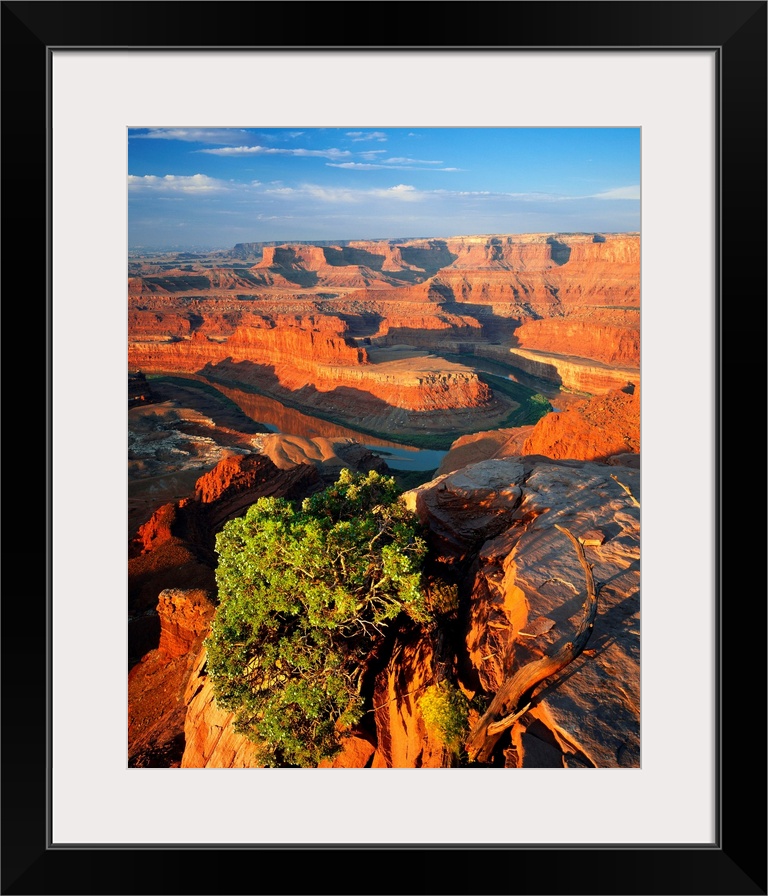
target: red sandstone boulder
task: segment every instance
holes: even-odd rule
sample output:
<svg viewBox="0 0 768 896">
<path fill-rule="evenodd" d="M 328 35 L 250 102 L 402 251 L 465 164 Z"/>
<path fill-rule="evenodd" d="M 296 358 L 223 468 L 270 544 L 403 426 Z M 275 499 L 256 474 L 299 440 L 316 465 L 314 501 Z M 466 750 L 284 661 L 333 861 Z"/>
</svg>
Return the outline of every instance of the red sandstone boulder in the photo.
<svg viewBox="0 0 768 896">
<path fill-rule="evenodd" d="M 450 449 L 437 469 L 437 476 L 457 471 L 465 467 L 490 459 L 524 454 L 523 445 L 533 429 L 533 425 L 513 428 L 506 428 L 463 436 L 453 442 Z"/>
<path fill-rule="evenodd" d="M 214 609 L 205 590 L 164 590 L 159 597 L 157 609 L 160 625 L 159 647 L 145 654 L 130 670 L 128 678 L 128 763 L 130 767 L 166 767 L 179 765 L 184 749 L 184 721 L 186 716 L 185 689 L 193 664 L 207 632 Z"/>
<path fill-rule="evenodd" d="M 173 658 L 184 656 L 197 649 L 207 633 L 214 609 L 205 591 L 184 591 L 177 589 L 165 589 L 159 596 L 157 610 L 160 620 L 160 640 L 158 650 Z"/>
<path fill-rule="evenodd" d="M 584 576 L 572 546 L 554 524 L 565 526 L 581 539 L 598 585 L 598 613 L 589 645 L 556 681 L 541 686 L 529 712 L 518 721 L 509 736 L 505 764 L 516 767 L 552 764 L 561 767 L 639 767 L 640 742 L 640 658 L 639 601 L 640 513 L 635 498 L 639 493 L 639 470 L 579 461 L 555 461 L 536 456 L 488 461 L 428 483 L 408 495 L 426 520 L 440 522 L 440 543 L 467 550 L 468 534 L 477 535 L 467 524 L 468 508 L 473 505 L 465 484 L 471 475 L 477 497 L 498 489 L 500 481 L 507 484 L 508 494 L 518 493 L 513 508 L 506 499 L 500 502 L 504 527 L 498 530 L 499 517 L 487 529 L 489 537 L 476 550 L 474 566 L 467 578 L 469 593 L 466 651 L 474 673 L 464 681 L 475 690 L 493 694 L 504 678 L 526 663 L 557 650 L 575 631 L 585 594 Z M 464 512 L 449 513 L 463 501 L 468 503 Z"/>
<path fill-rule="evenodd" d="M 466 559 L 482 542 L 510 527 L 517 517 L 522 491 L 516 480 L 520 479 L 524 468 L 520 463 L 515 467 L 489 460 L 462 469 L 406 493 L 404 497 L 407 506 L 416 513 L 429 531 L 429 539 L 439 556 L 454 562 Z"/>
<path fill-rule="evenodd" d="M 582 407 L 569 410 L 562 413 L 550 413 L 539 421 L 523 444 L 523 454 L 540 454 L 555 458 L 569 458 L 585 460 L 603 460 L 613 455 L 638 453 L 640 449 L 640 389 L 636 388 L 631 394 L 620 390 L 594 397 Z"/>
</svg>

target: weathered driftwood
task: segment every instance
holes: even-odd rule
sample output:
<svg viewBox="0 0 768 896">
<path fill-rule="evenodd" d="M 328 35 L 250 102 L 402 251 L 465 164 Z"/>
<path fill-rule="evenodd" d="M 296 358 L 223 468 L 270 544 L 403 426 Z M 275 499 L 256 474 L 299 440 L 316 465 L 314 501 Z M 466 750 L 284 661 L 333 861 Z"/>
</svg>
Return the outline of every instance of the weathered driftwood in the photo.
<svg viewBox="0 0 768 896">
<path fill-rule="evenodd" d="M 565 527 L 555 525 L 572 541 L 585 574 L 587 595 L 583 607 L 583 614 L 575 637 L 563 645 L 553 656 L 545 656 L 526 664 L 503 682 L 485 713 L 474 728 L 464 746 L 470 761 L 487 762 L 501 734 L 529 709 L 533 690 L 540 684 L 563 669 L 581 654 L 589 640 L 593 629 L 597 608 L 597 598 L 592 568 L 586 558 L 582 543 Z"/>
<path fill-rule="evenodd" d="M 635 497 L 632 493 L 629 487 L 618 479 L 615 474 L 611 474 L 611 478 L 624 490 L 629 497 L 633 505 L 640 508 L 640 503 Z"/>
</svg>

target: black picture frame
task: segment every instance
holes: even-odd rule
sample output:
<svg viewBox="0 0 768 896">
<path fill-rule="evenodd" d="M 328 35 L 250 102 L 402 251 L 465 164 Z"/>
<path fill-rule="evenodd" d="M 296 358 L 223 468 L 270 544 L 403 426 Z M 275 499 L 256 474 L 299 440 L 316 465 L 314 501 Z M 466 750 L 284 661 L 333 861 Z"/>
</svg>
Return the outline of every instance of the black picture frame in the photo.
<svg viewBox="0 0 768 896">
<path fill-rule="evenodd" d="M 296 3 L 290 11 L 290 32 L 268 25 L 284 4 L 217 2 L 2 2 L 3 233 L 7 359 L 5 409 L 11 435 L 6 444 L 6 471 L 15 486 L 7 503 L 8 582 L 2 602 L 3 639 L 2 894 L 422 893 L 427 894 L 668 894 L 672 896 L 736 896 L 766 893 L 766 635 L 764 496 L 755 486 L 762 483 L 763 442 L 764 423 L 754 384 L 764 382 L 766 318 L 766 2 L 761 1 L 573 2 L 386 3 L 373 7 Z M 186 846 L 128 845 L 62 848 L 51 845 L 49 792 L 51 773 L 50 720 L 51 504 L 50 165 L 50 55 L 53 48 L 249 48 L 241 40 L 246 32 L 256 37 L 255 46 L 279 49 L 475 49 L 712 48 L 718 57 L 719 145 L 716 380 L 718 393 L 717 498 L 717 781 L 716 842 L 710 846 L 666 845 L 354 846 L 217 847 L 202 843 Z M 339 46 L 340 28 L 352 11 L 355 20 L 365 12 L 378 22 L 377 34 Z M 84 691 L 83 749 L 98 749 L 98 707 L 90 707 Z M 697 684 L 682 667 L 678 679 L 669 683 L 669 700 L 681 700 Z M 34 424 L 30 424 L 30 385 L 38 375 Z M 552 795 L 552 810 L 573 812 L 576 841 L 579 807 L 559 807 Z M 41 395 L 46 396 L 45 434 L 38 421 Z M 670 512 L 674 514 L 685 496 L 670 496 Z M 733 462 L 740 431 L 743 435 L 737 464 Z M 376 807 L 356 807 L 362 819 Z M 45 481 L 44 495 L 28 486 Z M 39 348 L 45 318 L 45 353 Z M 418 807 L 429 824 L 429 806 Z M 172 825 L 173 807 L 163 807 Z"/>
</svg>

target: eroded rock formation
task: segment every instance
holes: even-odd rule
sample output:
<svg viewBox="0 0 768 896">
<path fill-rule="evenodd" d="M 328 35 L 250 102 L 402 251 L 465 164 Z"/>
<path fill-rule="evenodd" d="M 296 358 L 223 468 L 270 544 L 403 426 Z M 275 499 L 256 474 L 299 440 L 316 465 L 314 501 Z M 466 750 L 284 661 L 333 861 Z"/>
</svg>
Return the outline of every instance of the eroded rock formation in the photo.
<svg viewBox="0 0 768 896">
<path fill-rule="evenodd" d="M 212 471 L 199 478 L 194 495 L 162 506 L 139 528 L 129 547 L 128 577 L 129 597 L 129 724 L 128 741 L 129 765 L 171 765 L 180 763 L 184 745 L 184 723 L 187 712 L 183 699 L 187 681 L 211 619 L 216 590 L 214 541 L 216 533 L 228 519 L 241 514 L 261 496 L 301 498 L 323 487 L 316 467 L 304 464 L 280 471 L 265 455 L 237 456 L 226 458 Z"/>
<path fill-rule="evenodd" d="M 635 467 L 639 467 L 640 437 L 640 388 L 628 391 L 616 390 L 589 398 L 572 396 L 569 406 L 563 410 L 550 412 L 534 425 L 484 432 L 462 437 L 455 441 L 438 469 L 438 474 L 454 472 L 469 464 L 485 460 L 526 455 L 541 455 L 556 459 L 595 460 Z"/>
<path fill-rule="evenodd" d="M 498 506 L 499 510 L 486 531 L 490 534 L 475 551 L 466 620 L 466 685 L 473 680 L 478 691 L 493 694 L 507 675 L 531 660 L 554 650 L 573 635 L 585 595 L 584 577 L 576 555 L 556 524 L 566 527 L 582 540 L 599 589 L 597 620 L 586 651 L 556 680 L 545 685 L 534 695 L 532 709 L 512 728 L 505 763 L 516 767 L 543 763 L 563 767 L 637 767 L 639 763 L 639 557 L 639 507 L 622 485 L 639 496 L 639 470 L 603 464 L 524 457 L 487 461 L 437 480 L 413 492 L 410 499 L 442 545 L 452 545 L 455 556 L 466 555 L 479 541 L 478 531 L 464 513 L 456 515 L 452 529 L 448 506 Z"/>
<path fill-rule="evenodd" d="M 128 677 L 128 764 L 132 767 L 173 767 L 179 765 L 184 748 L 184 725 L 187 714 L 185 687 L 214 612 L 209 591 L 199 590 L 166 589 L 159 594 L 156 613 L 160 631 L 158 647 L 146 652 L 138 663 L 131 668 Z"/>
<path fill-rule="evenodd" d="M 596 396 L 582 405 L 563 412 L 550 413 L 536 424 L 524 442 L 522 454 L 540 454 L 555 458 L 567 458 L 589 460 L 606 460 L 617 455 L 640 454 L 640 388 L 629 393 L 619 390 Z"/>
<path fill-rule="evenodd" d="M 594 394 L 639 383 L 639 237 L 635 234 L 524 234 L 427 240 L 358 242 L 335 245 L 288 244 L 264 247 L 261 259 L 246 269 L 192 264 L 193 270 L 149 268 L 143 278 L 141 264 L 134 265 L 129 292 L 129 365 L 134 371 L 196 373 L 233 388 L 241 384 L 314 413 L 323 412 L 345 425 L 364 416 L 373 432 L 434 430 L 468 432 L 500 426 L 511 405 L 479 376 L 471 359 L 489 359 L 558 387 Z M 374 351 L 403 345 L 423 351 L 394 359 Z"/>
<path fill-rule="evenodd" d="M 554 649 L 571 635 L 584 598 L 584 577 L 577 558 L 556 524 L 565 525 L 583 541 L 599 585 L 599 606 L 594 632 L 585 652 L 555 681 L 546 683 L 500 745 L 495 763 L 513 767 L 637 767 L 639 763 L 639 509 L 624 487 L 639 494 L 639 471 L 626 467 L 534 457 L 521 457 L 486 461 L 439 478 L 404 496 L 428 527 L 431 546 L 443 566 L 456 568 L 463 583 L 459 628 L 451 659 L 460 685 L 468 696 L 492 695 L 510 671 Z M 329 764 L 338 767 L 406 768 L 451 766 L 457 760 L 425 726 L 418 698 L 437 679 L 434 634 L 398 634 L 385 666 L 376 674 L 372 699 L 375 730 L 365 737 L 357 735 L 344 754 Z M 232 730 L 232 718 L 217 707 L 200 657 L 188 689 L 187 746 L 182 764 L 186 767 L 239 767 L 253 761 L 253 745 Z"/>
</svg>

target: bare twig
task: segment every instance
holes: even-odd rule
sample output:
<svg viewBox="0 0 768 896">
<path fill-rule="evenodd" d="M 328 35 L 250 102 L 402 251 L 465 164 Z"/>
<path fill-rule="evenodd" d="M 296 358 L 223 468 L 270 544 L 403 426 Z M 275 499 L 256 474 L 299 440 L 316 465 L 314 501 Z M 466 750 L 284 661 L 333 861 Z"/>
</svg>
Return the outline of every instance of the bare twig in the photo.
<svg viewBox="0 0 768 896">
<path fill-rule="evenodd" d="M 620 481 L 615 474 L 611 474 L 611 478 L 625 491 L 631 500 L 634 506 L 640 507 L 640 503 L 634 496 L 628 486 Z"/>
</svg>

